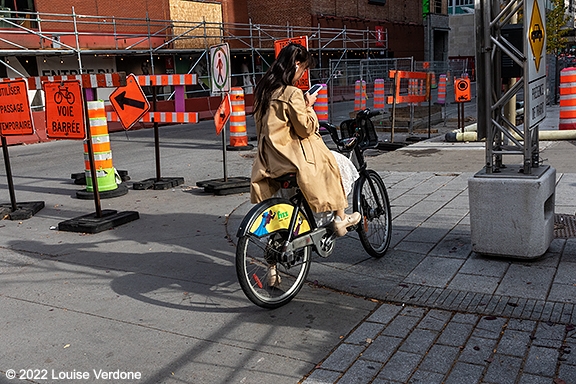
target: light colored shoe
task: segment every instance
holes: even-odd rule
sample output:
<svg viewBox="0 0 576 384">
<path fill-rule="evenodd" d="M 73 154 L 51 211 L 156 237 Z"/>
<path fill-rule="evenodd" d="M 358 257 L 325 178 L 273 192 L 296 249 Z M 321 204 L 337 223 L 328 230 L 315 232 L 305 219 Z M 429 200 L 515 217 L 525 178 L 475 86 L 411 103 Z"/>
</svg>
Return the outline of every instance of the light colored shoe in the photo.
<svg viewBox="0 0 576 384">
<path fill-rule="evenodd" d="M 276 265 L 270 265 L 268 269 L 268 273 L 267 277 L 268 281 L 268 285 L 272 287 L 280 285 L 281 281 L 281 277 L 277 271 Z"/>
<path fill-rule="evenodd" d="M 361 219 L 361 215 L 359 212 L 355 212 L 349 215 L 347 213 L 343 220 L 336 215 L 335 219 L 333 222 L 333 229 L 337 236 L 344 236 L 347 232 L 347 228 L 348 228 L 359 223 Z"/>
</svg>

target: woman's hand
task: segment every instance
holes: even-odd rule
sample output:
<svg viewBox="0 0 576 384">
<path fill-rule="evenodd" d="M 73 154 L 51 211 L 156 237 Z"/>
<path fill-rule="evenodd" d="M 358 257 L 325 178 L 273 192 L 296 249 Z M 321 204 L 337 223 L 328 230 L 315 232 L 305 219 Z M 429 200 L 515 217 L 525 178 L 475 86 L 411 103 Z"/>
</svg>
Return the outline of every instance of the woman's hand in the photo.
<svg viewBox="0 0 576 384">
<path fill-rule="evenodd" d="M 313 106 L 317 98 L 317 93 L 313 94 L 305 93 L 304 96 L 306 103 L 307 106 Z"/>
</svg>

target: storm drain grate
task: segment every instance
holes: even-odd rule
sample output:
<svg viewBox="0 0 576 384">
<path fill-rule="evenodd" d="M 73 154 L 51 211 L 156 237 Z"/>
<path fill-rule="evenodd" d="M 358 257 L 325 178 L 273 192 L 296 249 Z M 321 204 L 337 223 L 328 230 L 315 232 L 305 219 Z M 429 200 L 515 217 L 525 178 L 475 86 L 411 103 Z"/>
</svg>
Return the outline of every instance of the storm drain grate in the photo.
<svg viewBox="0 0 576 384">
<path fill-rule="evenodd" d="M 554 222 L 554 238 L 572 238 L 576 237 L 576 216 L 572 215 L 568 215 L 556 214 Z"/>
</svg>

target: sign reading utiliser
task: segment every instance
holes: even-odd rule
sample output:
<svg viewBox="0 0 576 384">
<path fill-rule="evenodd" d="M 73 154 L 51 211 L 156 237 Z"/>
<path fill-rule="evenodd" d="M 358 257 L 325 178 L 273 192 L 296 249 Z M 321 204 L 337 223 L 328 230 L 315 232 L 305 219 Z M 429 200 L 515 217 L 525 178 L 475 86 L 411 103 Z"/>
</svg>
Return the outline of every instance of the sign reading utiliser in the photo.
<svg viewBox="0 0 576 384">
<path fill-rule="evenodd" d="M 13 135 L 29 135 L 33 134 L 33 127 L 30 108 L 29 106 L 27 89 L 25 80 L 13 80 L 15 81 L 4 82 L 0 83 L 0 134 L 4 136 Z"/>
<path fill-rule="evenodd" d="M 126 77 L 126 85 L 119 87 L 111 93 L 109 99 L 119 118 L 124 128 L 128 129 L 148 112 L 150 105 L 136 78 L 132 73 Z"/>
<path fill-rule="evenodd" d="M 79 81 L 75 80 L 70 81 L 56 82 L 46 82 L 43 84 L 46 100 L 46 118 L 47 136 L 50 138 L 63 139 L 76 139 L 83 140 L 86 136 L 82 94 L 82 89 Z"/>
</svg>

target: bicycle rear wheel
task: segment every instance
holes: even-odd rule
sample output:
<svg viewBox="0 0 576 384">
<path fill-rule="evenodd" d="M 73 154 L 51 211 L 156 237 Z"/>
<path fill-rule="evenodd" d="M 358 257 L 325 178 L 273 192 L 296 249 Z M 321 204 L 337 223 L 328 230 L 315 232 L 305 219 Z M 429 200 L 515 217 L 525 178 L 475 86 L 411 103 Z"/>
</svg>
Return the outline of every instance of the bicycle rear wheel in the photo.
<svg viewBox="0 0 576 384">
<path fill-rule="evenodd" d="M 306 279 L 310 268 L 311 258 L 311 245 L 297 250 L 291 256 L 281 252 L 288 235 L 288 224 L 290 220 L 288 215 L 292 214 L 293 206 L 289 201 L 280 199 L 270 199 L 257 206 L 247 214 L 239 232 L 239 239 L 236 251 L 236 270 L 239 283 L 243 291 L 249 300 L 260 307 L 271 309 L 277 308 L 288 303 L 298 294 Z M 299 212 L 299 233 L 304 233 L 309 227 L 309 222 L 304 212 Z"/>
<path fill-rule="evenodd" d="M 389 246 L 391 239 L 392 218 L 390 204 L 384 183 L 380 176 L 374 170 L 366 170 L 359 179 L 355 187 L 353 200 L 354 210 L 361 213 L 362 218 L 357 228 L 361 242 L 367 253 L 374 257 L 379 258 L 385 254 Z"/>
</svg>

